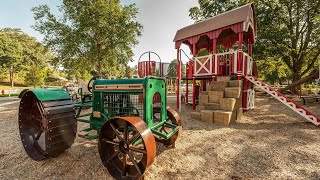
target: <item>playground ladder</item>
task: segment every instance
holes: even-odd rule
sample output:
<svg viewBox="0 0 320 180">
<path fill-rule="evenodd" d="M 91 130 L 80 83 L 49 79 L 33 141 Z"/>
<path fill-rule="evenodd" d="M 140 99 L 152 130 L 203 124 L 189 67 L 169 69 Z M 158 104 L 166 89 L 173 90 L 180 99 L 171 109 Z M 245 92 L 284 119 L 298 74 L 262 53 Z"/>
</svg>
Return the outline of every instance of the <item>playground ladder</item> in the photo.
<svg viewBox="0 0 320 180">
<path fill-rule="evenodd" d="M 275 90 L 273 90 L 270 86 L 263 82 L 259 80 L 255 77 L 251 76 L 245 76 L 246 79 L 260 88 L 264 91 L 269 94 L 282 103 L 290 108 L 294 111 L 302 116 L 309 121 L 315 125 L 320 127 L 320 118 L 315 115 L 292 100 L 288 98 L 279 92 Z"/>
</svg>

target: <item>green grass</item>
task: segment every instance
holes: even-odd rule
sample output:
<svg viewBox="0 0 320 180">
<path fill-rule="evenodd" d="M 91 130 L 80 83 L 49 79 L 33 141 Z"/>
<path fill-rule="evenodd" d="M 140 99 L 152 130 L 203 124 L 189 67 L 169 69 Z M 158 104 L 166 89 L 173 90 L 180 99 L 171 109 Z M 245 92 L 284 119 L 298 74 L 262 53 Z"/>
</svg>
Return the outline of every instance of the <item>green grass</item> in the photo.
<svg viewBox="0 0 320 180">
<path fill-rule="evenodd" d="M 12 88 L 10 87 L 12 86 L 6 86 L 0 85 L 0 90 L 8 90 Z M 34 87 L 23 87 L 19 86 L 21 87 L 17 86 L 14 86 L 12 89 L 29 89 Z"/>
<path fill-rule="evenodd" d="M 32 89 L 35 87 L 31 86 L 19 85 L 20 84 L 15 85 L 12 89 L 10 85 L 6 83 L 4 84 L 5 83 L 0 83 L 0 91 L 2 90 L 17 89 Z M 62 86 L 48 86 L 48 88 L 62 88 Z M 37 87 L 35 88 L 40 88 L 41 87 Z"/>
<path fill-rule="evenodd" d="M 9 97 L 9 95 L 7 94 L 3 94 L 5 95 L 0 94 L 0 97 Z M 10 96 L 19 96 L 19 94 L 10 94 Z"/>
</svg>

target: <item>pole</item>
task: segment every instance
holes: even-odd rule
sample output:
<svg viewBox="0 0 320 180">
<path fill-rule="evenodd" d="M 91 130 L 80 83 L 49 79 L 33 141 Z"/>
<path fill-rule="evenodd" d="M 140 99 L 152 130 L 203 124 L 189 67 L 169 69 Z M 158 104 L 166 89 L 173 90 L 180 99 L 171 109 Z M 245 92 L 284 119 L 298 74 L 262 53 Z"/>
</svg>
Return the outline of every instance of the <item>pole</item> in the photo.
<svg viewBox="0 0 320 180">
<path fill-rule="evenodd" d="M 177 50 L 177 68 L 176 66 L 177 70 L 176 85 L 177 88 L 176 93 L 176 97 L 177 95 L 176 100 L 176 105 L 179 110 L 179 98 L 180 100 L 179 95 L 180 95 L 179 92 L 180 92 L 179 87 L 180 86 L 179 83 L 179 75 L 180 69 L 179 65 L 180 67 L 179 58 L 179 47 Z"/>
<path fill-rule="evenodd" d="M 179 112 L 181 112 L 181 97 L 182 93 L 181 90 L 182 76 L 182 64 L 183 66 L 181 58 L 181 52 L 179 52 L 179 61 L 178 59 L 179 65 Z"/>
<path fill-rule="evenodd" d="M 193 90 L 192 105 L 192 109 L 195 110 L 196 106 L 195 101 L 196 103 L 196 84 L 195 77 L 193 74 Z M 196 56 L 196 44 L 193 44 L 193 51 L 192 51 L 194 59 Z"/>
<path fill-rule="evenodd" d="M 216 51 L 216 41 L 217 43 L 216 38 L 214 38 L 213 41 L 213 45 L 212 50 L 213 48 L 212 54 L 213 52 L 212 57 L 213 55 L 212 60 L 213 60 L 212 63 L 212 83 L 215 79 L 215 72 L 216 74 L 215 70 L 216 66 L 215 68 L 215 61 L 217 61 L 216 57 L 215 59 L 216 55 L 215 57 Z"/>
</svg>

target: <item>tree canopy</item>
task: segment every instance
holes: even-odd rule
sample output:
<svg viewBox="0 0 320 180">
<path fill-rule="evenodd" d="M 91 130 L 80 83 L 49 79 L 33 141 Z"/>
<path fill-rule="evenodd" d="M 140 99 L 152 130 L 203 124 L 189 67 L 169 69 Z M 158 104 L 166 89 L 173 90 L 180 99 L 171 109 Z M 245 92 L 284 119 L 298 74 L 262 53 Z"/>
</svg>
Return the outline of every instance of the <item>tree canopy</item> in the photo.
<svg viewBox="0 0 320 180">
<path fill-rule="evenodd" d="M 177 59 L 175 59 L 171 61 L 168 67 L 168 72 L 167 76 L 170 77 L 177 77 Z M 182 70 L 181 68 L 182 72 L 182 76 L 184 73 L 185 75 L 186 69 L 185 65 L 182 65 Z"/>
<path fill-rule="evenodd" d="M 23 71 L 28 70 L 31 65 L 34 65 L 40 68 L 42 68 L 47 65 L 47 62 L 53 57 L 48 51 L 48 49 L 34 38 L 22 32 L 21 29 L 13 28 L 4 28 L 0 30 L 0 68 L 5 70 L 4 71 L 10 74 L 10 78 L 11 86 L 13 86 L 14 82 L 14 77 L 15 73 Z"/>
<path fill-rule="evenodd" d="M 199 4 L 199 7 L 193 7 L 189 10 L 190 16 L 193 20 L 198 21 L 208 18 L 250 2 L 254 2 L 256 11 L 258 36 L 257 42 L 253 48 L 254 60 L 259 61 L 271 61 L 275 62 L 282 61 L 290 71 L 294 82 L 314 69 L 320 54 L 320 21 L 319 17 L 320 11 L 320 1 L 316 0 L 297 0 L 293 1 L 287 0 L 272 0 L 268 1 L 248 0 L 237 0 L 233 1 L 215 0 L 198 0 Z M 268 63 L 261 62 L 257 64 L 266 64 Z"/>
<path fill-rule="evenodd" d="M 89 0 L 85 1 L 79 0 L 64 0 L 59 9 L 62 16 L 58 16 L 51 13 L 48 5 L 41 5 L 32 9 L 36 23 L 33 28 L 44 35 L 44 42 L 54 53 L 58 57 L 54 60 L 55 64 L 63 67 L 71 74 L 80 74 L 94 70 L 105 77 L 119 75 L 119 71 L 125 67 L 133 55 L 132 46 L 138 44 L 137 37 L 141 35 L 142 26 L 136 20 L 137 9 L 134 4 L 128 5 L 121 5 L 119 0 Z"/>
</svg>

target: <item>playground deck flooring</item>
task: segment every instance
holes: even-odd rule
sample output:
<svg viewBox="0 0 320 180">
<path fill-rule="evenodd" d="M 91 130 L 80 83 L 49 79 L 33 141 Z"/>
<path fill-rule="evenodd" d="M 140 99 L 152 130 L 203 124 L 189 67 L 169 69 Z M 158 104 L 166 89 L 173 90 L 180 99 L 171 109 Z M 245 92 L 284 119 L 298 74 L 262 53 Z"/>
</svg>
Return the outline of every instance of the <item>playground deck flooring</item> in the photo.
<svg viewBox="0 0 320 180">
<path fill-rule="evenodd" d="M 175 149 L 171 149 L 157 143 L 157 156 L 153 164 L 146 174 L 146 179 L 320 179 L 320 171 L 318 167 L 320 163 L 320 129 L 309 123 L 288 108 L 273 99 L 266 96 L 256 96 L 255 110 L 246 113 L 242 120 L 228 127 L 197 121 L 190 118 L 191 108 L 183 105 L 181 115 L 184 129 L 182 137 L 178 141 Z M 107 170 L 103 167 L 98 154 L 96 141 L 90 141 L 78 138 L 72 148 L 68 150 L 57 158 L 49 159 L 45 161 L 36 162 L 27 157 L 21 144 L 17 124 L 17 103 L 15 108 L 10 107 L 8 111 L 0 111 L 0 128 L 1 132 L 0 145 L 0 179 L 112 179 Z M 307 103 L 306 107 L 319 116 L 320 103 Z M 175 99 L 170 99 L 169 103 L 173 105 Z M 79 123 L 79 127 L 84 125 Z M 297 99 L 301 104 L 301 100 Z"/>
</svg>

